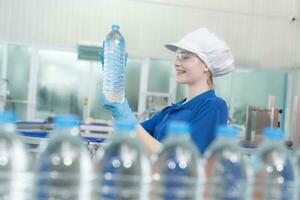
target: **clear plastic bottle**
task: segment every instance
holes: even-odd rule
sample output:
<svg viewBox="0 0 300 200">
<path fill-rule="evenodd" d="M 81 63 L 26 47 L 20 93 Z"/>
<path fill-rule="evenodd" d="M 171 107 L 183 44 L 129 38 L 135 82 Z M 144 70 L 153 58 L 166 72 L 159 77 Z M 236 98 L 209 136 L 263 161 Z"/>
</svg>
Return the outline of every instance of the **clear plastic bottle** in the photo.
<svg viewBox="0 0 300 200">
<path fill-rule="evenodd" d="M 299 148 L 295 151 L 294 156 L 294 165 L 296 169 L 297 173 L 296 174 L 297 176 L 296 181 L 297 179 L 296 184 L 297 184 L 296 188 L 297 188 L 296 192 L 297 198 L 295 199 L 300 200 L 300 148 L 298 147 Z"/>
<path fill-rule="evenodd" d="M 112 30 L 107 36 L 103 44 L 104 50 L 104 61 L 103 68 L 104 72 L 103 83 L 103 93 L 108 100 L 112 102 L 116 102 L 121 103 L 124 101 L 125 87 L 125 73 L 126 59 L 125 44 L 125 40 L 119 30 L 119 25 L 112 25 Z"/>
<path fill-rule="evenodd" d="M 79 127 L 78 129 L 79 122 L 78 118 L 75 116 L 64 115 L 66 116 L 60 116 L 55 118 L 55 129 L 51 134 L 47 146 L 38 157 L 36 170 L 35 195 L 37 200 L 51 199 L 68 200 L 81 200 L 83 199 L 88 200 L 92 198 L 93 165 L 86 147 L 83 143 L 79 136 Z"/>
<path fill-rule="evenodd" d="M 150 162 L 148 156 L 136 138 L 135 125 L 134 123 L 117 121 L 115 125 L 115 131 L 114 135 L 102 151 L 97 151 L 96 156 L 96 174 L 97 172 L 100 185 L 98 192 L 99 198 L 103 200 L 148 200 L 148 192 L 150 176 Z"/>
<path fill-rule="evenodd" d="M 297 173 L 289 152 L 284 143 L 284 133 L 279 129 L 269 129 L 264 129 L 264 141 L 257 151 L 253 157 L 252 164 L 254 168 L 255 177 L 253 190 L 253 200 L 295 200 L 296 191 L 296 175 Z"/>
<path fill-rule="evenodd" d="M 16 133 L 16 128 L 14 122 L 14 115 L 11 113 L 0 113 L 0 199 L 7 200 L 24 200 L 31 199 L 31 192 L 29 186 L 33 185 L 32 184 L 32 175 L 29 168 L 30 166 L 30 158 L 26 150 L 24 145 Z"/>
<path fill-rule="evenodd" d="M 204 200 L 243 200 L 250 196 L 251 168 L 243 157 L 241 151 L 237 138 L 238 134 L 238 129 L 222 126 L 217 129 L 217 138 L 211 145 L 204 154 L 205 162 L 206 183 L 205 185 Z"/>
<path fill-rule="evenodd" d="M 187 123 L 178 121 L 173 121 L 168 126 L 167 130 L 168 134 L 166 138 L 163 142 L 162 147 L 155 157 L 152 166 L 152 180 L 151 199 L 159 200 L 163 199 L 170 200 L 194 200 L 199 199 L 202 191 L 201 188 L 201 178 L 203 178 L 203 166 L 201 165 L 200 156 L 196 147 L 191 141 L 190 136 L 190 128 Z"/>
</svg>

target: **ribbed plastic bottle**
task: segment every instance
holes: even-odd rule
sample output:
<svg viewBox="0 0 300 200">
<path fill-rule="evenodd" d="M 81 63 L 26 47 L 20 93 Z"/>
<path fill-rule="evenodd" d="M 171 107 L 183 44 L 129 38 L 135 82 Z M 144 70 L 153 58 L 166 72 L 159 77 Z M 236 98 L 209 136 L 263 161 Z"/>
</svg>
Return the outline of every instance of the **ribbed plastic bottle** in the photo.
<svg viewBox="0 0 300 200">
<path fill-rule="evenodd" d="M 264 129 L 264 141 L 257 151 L 253 157 L 252 164 L 254 168 L 255 177 L 253 189 L 253 200 L 294 200 L 296 195 L 296 175 L 297 173 L 290 154 L 284 143 L 284 134 L 282 130 L 278 129 L 269 129 Z"/>
<path fill-rule="evenodd" d="M 150 169 L 150 162 L 148 156 L 143 148 L 136 138 L 135 123 L 120 121 L 115 122 L 115 133 L 103 151 L 97 151 L 96 156 L 96 163 L 95 168 L 98 175 L 98 182 L 100 185 L 98 192 L 99 199 L 104 200 L 147 200 L 149 195 Z"/>
<path fill-rule="evenodd" d="M 0 113 L 0 199 L 11 200 L 27 200 L 31 199 L 31 194 L 30 187 L 32 184 L 32 175 L 29 170 L 30 164 L 30 159 L 27 153 L 24 145 L 16 133 L 16 130 L 14 116 L 12 113 Z"/>
<path fill-rule="evenodd" d="M 112 30 L 107 36 L 103 43 L 104 53 L 104 61 L 103 68 L 104 72 L 103 83 L 103 93 L 108 100 L 112 102 L 116 102 L 120 103 L 124 101 L 125 87 L 125 73 L 126 59 L 125 44 L 125 40 L 119 30 L 119 25 L 112 25 Z"/>
<path fill-rule="evenodd" d="M 298 146 L 298 149 L 294 152 L 294 156 L 293 158 L 295 169 L 296 167 L 297 174 L 296 174 L 297 176 L 296 181 L 297 179 L 296 184 L 297 184 L 296 188 L 297 188 L 296 192 L 297 198 L 295 199 L 300 200 L 300 149 Z"/>
<path fill-rule="evenodd" d="M 243 157 L 241 151 L 237 138 L 238 134 L 238 130 L 233 128 L 222 126 L 217 129 L 217 138 L 211 145 L 207 150 L 204 155 L 205 161 L 205 168 L 206 180 L 204 196 L 204 200 L 243 200 L 250 196 L 251 168 Z"/>
<path fill-rule="evenodd" d="M 173 121 L 168 126 L 167 130 L 168 134 L 165 140 L 164 140 L 161 148 L 155 157 L 152 166 L 152 183 L 150 199 L 161 200 L 196 200 L 201 196 L 202 188 L 201 181 L 203 177 L 203 166 L 201 165 L 200 156 L 196 147 L 192 142 L 190 136 L 190 127 L 187 123 L 179 121 Z"/>
<path fill-rule="evenodd" d="M 39 156 L 37 162 L 35 188 L 35 196 L 37 200 L 51 199 L 70 200 L 83 200 L 81 199 L 90 200 L 92 197 L 93 165 L 86 147 L 83 143 L 79 136 L 79 119 L 75 116 L 67 115 L 57 117 L 54 119 L 55 125 L 55 129 L 51 133 L 48 144 Z"/>
</svg>

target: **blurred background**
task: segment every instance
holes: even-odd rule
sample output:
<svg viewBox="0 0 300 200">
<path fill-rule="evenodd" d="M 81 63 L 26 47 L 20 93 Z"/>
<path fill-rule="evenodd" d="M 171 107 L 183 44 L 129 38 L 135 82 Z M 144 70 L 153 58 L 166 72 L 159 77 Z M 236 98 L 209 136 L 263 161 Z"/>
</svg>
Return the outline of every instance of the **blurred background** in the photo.
<svg viewBox="0 0 300 200">
<path fill-rule="evenodd" d="M 111 24 L 119 24 L 121 31 L 125 38 L 129 57 L 127 64 L 126 94 L 131 107 L 140 119 L 145 119 L 165 106 L 185 97 L 185 86 L 176 84 L 173 64 L 174 56 L 164 48 L 164 43 L 177 41 L 186 33 L 201 27 L 206 27 L 226 41 L 233 52 L 237 69 L 233 73 L 214 80 L 216 93 L 225 99 L 229 109 L 230 123 L 245 131 L 256 122 L 249 123 L 251 116 L 250 111 L 267 110 L 267 113 L 278 111 L 274 122 L 286 132 L 286 139 L 296 142 L 300 141 L 297 132 L 297 106 L 300 102 L 296 96 L 300 96 L 300 33 L 299 16 L 300 0 L 294 0 L 137 0 L 28 0 L 24 1 L 14 0 L 0 0 L 0 103 L 4 110 L 16 112 L 18 121 L 42 121 L 61 113 L 76 114 L 86 118 L 110 120 L 112 115 L 99 105 L 99 97 L 102 87 L 102 71 L 98 56 L 98 52 L 102 42 L 111 29 Z M 255 117 L 259 118 L 257 111 Z M 270 117 L 272 124 L 274 119 Z"/>
</svg>

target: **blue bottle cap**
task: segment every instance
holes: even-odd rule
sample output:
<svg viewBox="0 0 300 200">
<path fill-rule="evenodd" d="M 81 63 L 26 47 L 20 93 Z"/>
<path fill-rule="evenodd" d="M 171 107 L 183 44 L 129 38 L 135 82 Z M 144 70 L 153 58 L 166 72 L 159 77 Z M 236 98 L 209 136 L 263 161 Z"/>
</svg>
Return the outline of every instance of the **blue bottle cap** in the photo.
<svg viewBox="0 0 300 200">
<path fill-rule="evenodd" d="M 238 129 L 231 127 L 223 126 L 219 126 L 217 129 L 217 137 L 235 138 L 237 138 L 237 137 L 239 133 Z"/>
<path fill-rule="evenodd" d="M 118 120 L 120 121 L 115 121 L 114 128 L 116 132 L 125 133 L 131 132 L 135 130 L 135 127 L 136 123 L 132 121 L 124 120 L 125 121 L 121 120 Z"/>
<path fill-rule="evenodd" d="M 119 30 L 120 28 L 121 27 L 117 24 L 113 24 L 112 26 L 112 30 Z"/>
<path fill-rule="evenodd" d="M 280 140 L 282 140 L 284 137 L 284 132 L 280 129 L 269 128 L 265 128 L 263 131 L 263 135 L 265 139 Z"/>
<path fill-rule="evenodd" d="M 167 128 L 167 132 L 171 134 L 190 134 L 191 130 L 191 129 L 190 125 L 186 122 L 182 121 L 173 121 L 171 122 L 170 122 Z"/>
<path fill-rule="evenodd" d="M 78 126 L 80 122 L 80 120 L 78 116 L 76 115 L 60 115 L 56 117 L 55 116 L 54 123 L 56 127 L 67 127 Z"/>
<path fill-rule="evenodd" d="M 15 123 L 15 114 L 11 112 L 1 112 L 0 115 L 0 121 L 1 125 L 3 123 Z"/>
</svg>

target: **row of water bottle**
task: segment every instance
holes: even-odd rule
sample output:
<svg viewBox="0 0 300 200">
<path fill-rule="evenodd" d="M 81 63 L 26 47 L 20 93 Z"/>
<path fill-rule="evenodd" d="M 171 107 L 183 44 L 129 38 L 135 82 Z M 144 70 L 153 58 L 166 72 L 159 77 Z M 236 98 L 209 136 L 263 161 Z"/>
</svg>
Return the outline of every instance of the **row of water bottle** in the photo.
<svg viewBox="0 0 300 200">
<path fill-rule="evenodd" d="M 191 200 L 200 199 L 226 199 L 230 200 L 247 199 L 282 199 L 291 200 L 297 198 L 297 182 L 299 178 L 296 169 L 299 165 L 297 153 L 294 157 L 294 162 L 284 145 L 282 131 L 270 129 L 265 132 L 265 141 L 250 160 L 243 156 L 237 141 L 237 131 L 231 128 L 223 127 L 218 129 L 218 137 L 207 150 L 202 158 L 190 139 L 190 130 L 188 124 L 181 122 L 174 122 L 169 125 L 167 138 L 163 142 L 160 150 L 150 159 L 146 152 L 136 138 L 135 125 L 127 122 L 117 122 L 115 126 L 116 133 L 107 143 L 105 148 L 99 150 L 96 154 L 96 159 L 92 161 L 86 148 L 79 136 L 78 118 L 69 116 L 55 118 L 56 129 L 50 135 L 49 142 L 42 146 L 41 152 L 32 171 L 31 166 L 31 161 L 26 153 L 24 144 L 17 138 L 12 114 L 0 113 L 0 199 L 14 200 L 33 199 L 41 200 L 45 199 L 52 200 L 57 199 L 64 200 L 121 199 L 143 200 L 169 199 L 180 200 L 187 199 Z"/>
</svg>

